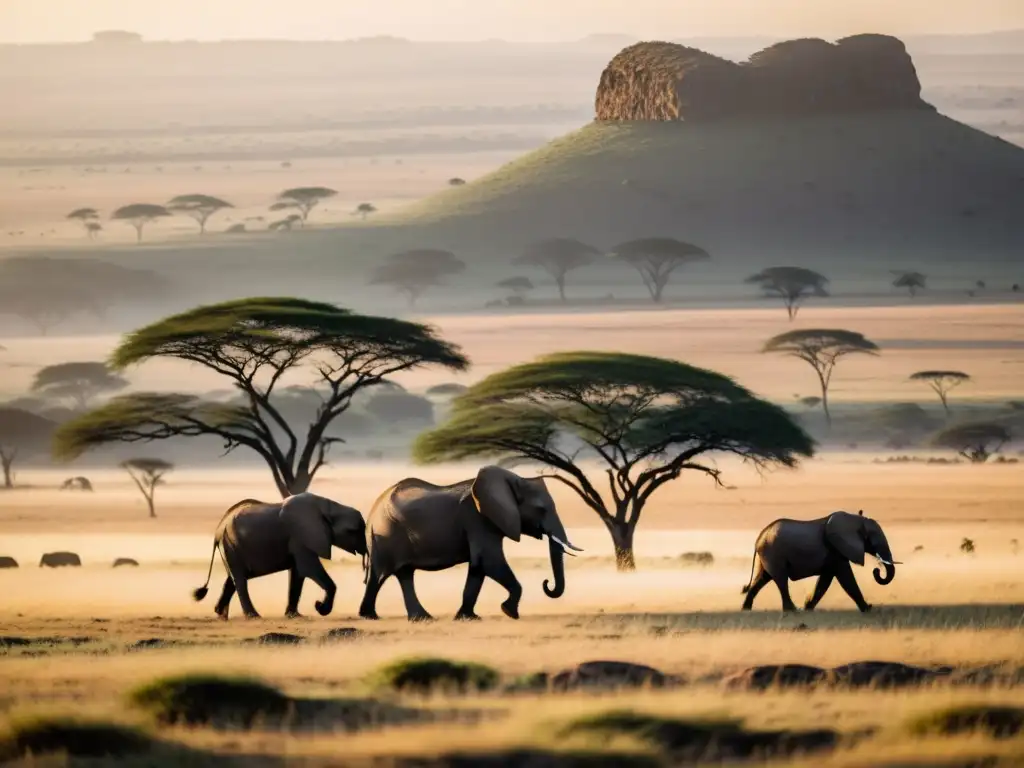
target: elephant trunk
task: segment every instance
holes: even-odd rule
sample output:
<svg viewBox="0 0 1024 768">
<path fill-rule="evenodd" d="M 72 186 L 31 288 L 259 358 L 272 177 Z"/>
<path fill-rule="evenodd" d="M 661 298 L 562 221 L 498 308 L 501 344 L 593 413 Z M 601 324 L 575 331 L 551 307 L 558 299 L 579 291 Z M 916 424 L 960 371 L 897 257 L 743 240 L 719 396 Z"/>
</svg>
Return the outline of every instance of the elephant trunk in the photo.
<svg viewBox="0 0 1024 768">
<path fill-rule="evenodd" d="M 568 542 L 567 535 L 557 515 L 552 515 L 543 523 L 543 528 L 548 537 L 549 547 L 549 553 L 554 579 L 554 587 L 550 589 L 548 580 L 543 581 L 543 589 L 546 595 L 551 598 L 557 598 L 563 595 L 565 587 L 564 556 L 568 550 L 583 551 Z"/>
<path fill-rule="evenodd" d="M 545 594 L 550 598 L 558 598 L 563 595 L 565 587 L 565 580 L 564 559 L 565 551 L 562 545 L 557 542 L 556 539 L 549 537 L 549 552 L 552 570 L 554 578 L 554 589 L 549 588 L 549 582 L 545 579 L 543 583 L 543 589 Z"/>
<path fill-rule="evenodd" d="M 884 576 L 881 570 L 877 567 L 873 569 L 873 576 L 876 582 L 880 585 L 888 585 L 894 578 L 896 569 L 891 552 L 886 544 L 879 547 L 875 555 L 885 570 Z"/>
</svg>

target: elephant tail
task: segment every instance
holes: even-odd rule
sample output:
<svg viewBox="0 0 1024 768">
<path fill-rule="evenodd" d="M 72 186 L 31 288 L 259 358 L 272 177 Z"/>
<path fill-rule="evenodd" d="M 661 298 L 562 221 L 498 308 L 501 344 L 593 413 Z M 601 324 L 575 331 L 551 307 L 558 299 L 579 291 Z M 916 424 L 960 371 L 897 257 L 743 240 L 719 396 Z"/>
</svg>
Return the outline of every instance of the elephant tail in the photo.
<svg viewBox="0 0 1024 768">
<path fill-rule="evenodd" d="M 195 601 L 202 601 L 208 593 L 208 585 L 212 575 L 212 568 L 214 557 L 220 544 L 216 538 L 213 544 L 207 578 L 203 586 L 196 588 L 193 592 L 193 597 Z"/>
<path fill-rule="evenodd" d="M 755 568 L 758 555 L 756 549 L 752 559 L 751 573 L 748 582 L 741 590 L 741 594 L 747 594 L 751 587 L 753 581 Z"/>
</svg>

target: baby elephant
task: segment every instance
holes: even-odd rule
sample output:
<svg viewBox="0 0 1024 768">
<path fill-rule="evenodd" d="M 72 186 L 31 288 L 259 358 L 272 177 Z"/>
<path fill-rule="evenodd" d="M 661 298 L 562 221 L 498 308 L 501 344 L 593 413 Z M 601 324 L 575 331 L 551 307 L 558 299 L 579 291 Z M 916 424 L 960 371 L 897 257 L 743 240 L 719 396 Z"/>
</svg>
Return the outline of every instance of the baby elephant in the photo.
<svg viewBox="0 0 1024 768">
<path fill-rule="evenodd" d="M 813 595 L 805 602 L 805 610 L 813 610 L 835 578 L 861 611 L 866 612 L 872 608 L 864 599 L 852 571 L 851 562 L 863 566 L 865 554 L 872 555 L 887 568 L 884 577 L 877 567 L 872 572 L 879 585 L 888 585 L 895 576 L 895 565 L 885 536 L 877 521 L 863 516 L 862 510 L 856 515 L 839 510 L 826 517 L 809 521 L 782 519 L 772 522 L 760 534 L 756 542 L 750 581 L 741 591 L 746 595 L 742 610 L 750 610 L 759 591 L 771 581 L 775 582 L 781 594 L 784 612 L 796 610 L 789 593 L 788 580 L 798 580 L 817 575 L 818 579 Z"/>
</svg>

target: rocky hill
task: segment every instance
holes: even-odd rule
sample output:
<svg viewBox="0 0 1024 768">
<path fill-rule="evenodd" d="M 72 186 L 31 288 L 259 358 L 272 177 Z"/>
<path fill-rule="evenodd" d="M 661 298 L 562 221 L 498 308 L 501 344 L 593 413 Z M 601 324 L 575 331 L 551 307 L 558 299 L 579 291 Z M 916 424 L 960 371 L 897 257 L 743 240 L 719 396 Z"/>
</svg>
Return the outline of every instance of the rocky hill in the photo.
<svg viewBox="0 0 1024 768">
<path fill-rule="evenodd" d="M 613 58 L 601 75 L 596 97 L 597 120 L 701 120 L 755 118 L 772 115 L 800 115 L 908 109 L 932 109 L 921 98 L 921 86 L 913 63 L 902 42 L 891 36 L 862 34 L 845 38 L 834 44 L 812 38 L 777 43 L 755 53 L 740 64 L 687 46 L 664 42 L 641 42 L 626 48 Z"/>
<path fill-rule="evenodd" d="M 737 274 L 778 261 L 846 274 L 897 267 L 958 271 L 988 268 L 1010 272 L 1024 268 L 1024 149 L 941 115 L 923 101 L 913 63 L 899 39 L 877 35 L 859 35 L 833 43 L 804 39 L 770 46 L 739 65 L 686 46 L 647 42 L 628 47 L 612 59 L 597 85 L 595 122 L 469 184 L 444 192 L 377 224 L 391 239 L 467 251 L 480 264 L 505 259 L 529 240 L 545 237 L 577 237 L 603 248 L 637 236 L 672 236 L 698 243 L 712 253 L 712 261 L 699 269 Z"/>
</svg>

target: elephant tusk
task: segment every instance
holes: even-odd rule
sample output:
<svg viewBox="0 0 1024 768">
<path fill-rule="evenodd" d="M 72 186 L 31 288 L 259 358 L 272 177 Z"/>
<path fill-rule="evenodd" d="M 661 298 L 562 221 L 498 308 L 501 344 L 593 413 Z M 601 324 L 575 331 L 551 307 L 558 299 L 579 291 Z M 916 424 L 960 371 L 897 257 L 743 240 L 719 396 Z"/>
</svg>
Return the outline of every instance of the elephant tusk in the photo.
<svg viewBox="0 0 1024 768">
<path fill-rule="evenodd" d="M 579 552 L 585 551 L 569 543 L 563 541 L 556 536 L 549 534 L 549 538 L 557 543 L 562 546 L 563 550 L 566 550 L 567 554 L 573 554 L 567 551 L 570 549 Z"/>
<path fill-rule="evenodd" d="M 900 561 L 889 561 L 882 558 L 876 556 L 876 559 L 879 563 L 887 565 L 897 565 L 897 564 L 901 565 L 904 564 Z"/>
</svg>

